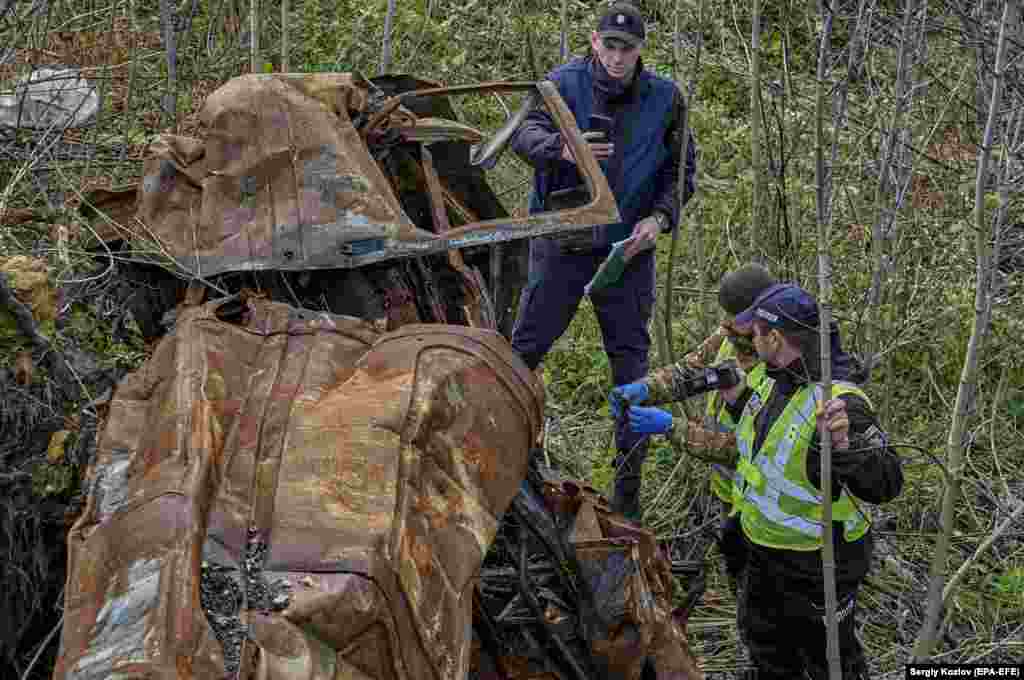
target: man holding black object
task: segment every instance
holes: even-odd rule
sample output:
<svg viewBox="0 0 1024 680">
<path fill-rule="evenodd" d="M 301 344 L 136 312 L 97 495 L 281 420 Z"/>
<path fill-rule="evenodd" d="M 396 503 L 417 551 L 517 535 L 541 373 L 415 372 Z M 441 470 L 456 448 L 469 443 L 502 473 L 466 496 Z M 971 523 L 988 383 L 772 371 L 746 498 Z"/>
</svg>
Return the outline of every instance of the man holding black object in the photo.
<svg viewBox="0 0 1024 680">
<path fill-rule="evenodd" d="M 548 75 L 583 129 L 615 195 L 623 221 L 577 232 L 567 239 L 538 238 L 531 241 L 529 279 L 522 296 L 511 345 L 531 369 L 535 368 L 570 324 L 587 285 L 611 251 L 613 243 L 629 239 L 622 253 L 626 264 L 618 280 L 590 293 L 616 384 L 625 384 L 644 376 L 647 370 L 650 339 L 647 329 L 655 297 L 654 247 L 658 235 L 671 229 L 694 190 L 695 146 L 691 138 L 686 146 L 681 134 L 686 102 L 674 83 L 644 69 L 640 55 L 647 31 L 638 9 L 623 2 L 605 7 L 591 36 L 591 53 L 555 69 Z M 537 169 L 529 206 L 531 214 L 586 203 L 588 197 L 570 151 L 547 112 L 537 109 L 528 116 L 512 140 L 513 149 Z M 617 437 L 616 477 L 613 509 L 636 518 L 641 465 L 647 451 L 640 437 L 624 430 Z M 677 177 L 685 145 L 687 156 L 684 196 L 680 202 Z"/>
<path fill-rule="evenodd" d="M 824 400 L 820 384 L 819 318 L 817 301 L 803 289 L 789 283 L 773 285 L 760 293 L 749 308 L 735 317 L 734 326 L 753 329 L 754 346 L 770 380 L 756 390 L 744 381 L 720 391 L 736 424 L 737 465 L 733 485 L 733 514 L 738 516 L 748 554 L 738 595 L 737 622 L 761 680 L 805 678 L 828 680 L 824 602 L 819 441 L 826 429 L 832 440 L 832 510 L 838 604 L 839 645 L 844 680 L 865 680 L 869 675 L 861 646 L 854 633 L 857 594 L 870 566 L 873 543 L 865 504 L 892 501 L 901 491 L 903 480 L 899 458 L 890 448 L 864 391 L 852 381 L 854 360 L 842 350 L 837 327 L 831 333 L 832 399 Z M 655 407 L 628 406 L 630 426 L 646 433 L 672 433 L 672 415 Z"/>
</svg>

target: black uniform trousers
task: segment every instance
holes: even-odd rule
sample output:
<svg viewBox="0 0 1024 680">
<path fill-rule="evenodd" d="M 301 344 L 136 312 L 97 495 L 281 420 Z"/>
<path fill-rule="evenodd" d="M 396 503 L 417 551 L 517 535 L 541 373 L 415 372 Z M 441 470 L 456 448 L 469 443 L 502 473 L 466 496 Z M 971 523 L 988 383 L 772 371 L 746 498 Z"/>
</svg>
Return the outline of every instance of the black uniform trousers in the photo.
<svg viewBox="0 0 1024 680">
<path fill-rule="evenodd" d="M 555 342 L 568 328 L 584 295 L 584 289 L 610 251 L 610 246 L 587 252 L 565 252 L 555 240 L 535 237 L 530 244 L 529 281 L 521 296 L 519 312 L 512 338 L 512 347 L 531 370 L 539 364 Z M 642 379 L 648 372 L 648 354 L 651 342 L 648 328 L 655 297 L 655 254 L 652 249 L 634 255 L 618 282 L 592 294 L 591 298 L 601 331 L 604 346 L 616 386 Z M 620 425 L 616 431 L 617 455 L 614 462 L 616 471 L 613 509 L 631 518 L 638 517 L 642 467 L 647 451 L 646 437 Z"/>
<path fill-rule="evenodd" d="M 747 562 L 741 574 L 737 607 L 737 620 L 740 634 L 747 645 L 759 680 L 795 680 L 807 677 L 813 680 L 828 680 L 827 643 L 824 615 L 824 593 L 823 576 L 797 573 L 786 567 L 786 559 L 773 559 L 772 553 L 787 553 L 791 552 L 756 546 L 747 541 L 748 550 Z M 840 654 L 844 680 L 867 680 L 868 670 L 861 645 L 854 632 L 858 588 L 862 578 L 837 583 L 837 612 Z"/>
</svg>

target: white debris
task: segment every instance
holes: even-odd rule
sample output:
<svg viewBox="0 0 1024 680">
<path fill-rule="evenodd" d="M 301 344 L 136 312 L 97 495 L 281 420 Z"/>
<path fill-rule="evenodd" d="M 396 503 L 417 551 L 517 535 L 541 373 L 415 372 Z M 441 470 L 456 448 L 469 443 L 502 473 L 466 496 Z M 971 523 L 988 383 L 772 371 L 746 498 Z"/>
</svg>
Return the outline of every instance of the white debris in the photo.
<svg viewBox="0 0 1024 680">
<path fill-rule="evenodd" d="M 17 83 L 13 92 L 0 93 L 0 127 L 16 127 L 59 130 L 69 127 L 80 127 L 86 125 L 97 115 L 100 105 L 99 97 L 94 87 L 74 69 L 42 68 L 34 71 Z"/>
</svg>

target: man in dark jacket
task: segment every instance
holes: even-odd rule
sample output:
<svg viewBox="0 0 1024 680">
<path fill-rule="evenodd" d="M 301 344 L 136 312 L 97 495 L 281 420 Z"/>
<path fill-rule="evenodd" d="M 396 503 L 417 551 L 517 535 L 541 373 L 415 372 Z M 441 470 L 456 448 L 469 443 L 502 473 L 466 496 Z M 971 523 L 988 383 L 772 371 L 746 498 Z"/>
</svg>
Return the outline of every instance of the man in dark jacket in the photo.
<svg viewBox="0 0 1024 680">
<path fill-rule="evenodd" d="M 549 75 L 584 132 L 600 127 L 606 136 L 590 144 L 616 198 L 623 222 L 595 227 L 582 238 L 563 241 L 540 237 L 531 241 L 528 283 L 522 294 L 511 345 L 531 369 L 535 368 L 570 324 L 586 287 L 615 242 L 631 238 L 625 253 L 630 260 L 619 282 L 591 294 L 616 385 L 632 382 L 647 373 L 650 339 L 647 329 L 655 297 L 655 264 L 653 247 L 659 234 L 670 230 L 678 220 L 681 208 L 694 192 L 695 150 L 691 137 L 688 145 L 684 196 L 679 200 L 678 173 L 684 147 L 683 133 L 684 99 L 674 83 L 645 70 L 639 55 L 646 35 L 643 18 L 634 6 L 622 3 L 605 8 L 591 37 L 592 53 L 555 69 Z M 529 212 L 543 212 L 553 208 L 552 195 L 583 184 L 573 158 L 551 117 L 539 108 L 529 115 L 512 140 L 513 149 L 537 168 Z M 640 468 L 647 450 L 640 437 L 622 429 L 617 435 L 616 481 L 612 508 L 634 518 L 639 515 Z"/>
<path fill-rule="evenodd" d="M 833 379 L 832 398 L 825 401 L 821 385 L 817 303 L 809 293 L 792 284 L 777 284 L 760 293 L 752 306 L 735 318 L 736 327 L 752 327 L 757 354 L 766 364 L 770 387 L 758 392 L 743 383 L 721 392 L 736 423 L 738 458 L 733 487 L 733 512 L 738 514 L 748 554 L 738 597 L 738 623 L 761 680 L 806 677 L 828 680 L 821 552 L 823 532 L 821 521 L 820 435 L 826 428 L 832 437 L 832 490 L 840 652 L 845 680 L 866 679 L 867 665 L 854 629 L 857 590 L 868 572 L 873 547 L 870 523 L 862 504 L 888 502 L 900 494 L 903 480 L 899 458 L 889 447 L 865 393 L 849 380 L 853 362 L 842 350 L 837 329 L 833 328 L 830 352 Z M 642 433 L 672 433 L 671 415 L 657 408 L 632 406 L 629 410 L 630 427 Z"/>
</svg>

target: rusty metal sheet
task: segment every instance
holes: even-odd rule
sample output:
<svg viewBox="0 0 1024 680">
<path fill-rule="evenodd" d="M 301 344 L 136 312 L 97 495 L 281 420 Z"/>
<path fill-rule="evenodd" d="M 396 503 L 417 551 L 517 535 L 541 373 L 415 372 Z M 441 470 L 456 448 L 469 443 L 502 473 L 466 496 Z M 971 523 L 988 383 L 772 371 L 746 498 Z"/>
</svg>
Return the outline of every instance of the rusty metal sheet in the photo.
<svg viewBox="0 0 1024 680">
<path fill-rule="evenodd" d="M 584 482 L 567 478 L 543 465 L 527 477 L 511 511 L 521 534 L 504 532 L 495 548 L 498 554 L 524 550 L 530 552 L 531 574 L 522 582 L 526 560 L 519 571 L 493 562 L 481 573 L 481 607 L 487 611 L 498 630 L 493 633 L 483 629 L 489 638 L 499 637 L 505 640 L 503 648 L 481 637 L 481 647 L 487 646 L 490 658 L 521 654 L 533 646 L 521 631 L 530 628 L 543 634 L 560 652 L 552 655 L 557 664 L 574 655 L 578 668 L 567 677 L 595 677 L 636 680 L 642 677 L 677 680 L 704 680 L 686 637 L 687 610 L 674 610 L 677 586 L 667 557 L 650 531 L 611 511 L 602 496 Z M 521 665 L 516 677 L 540 677 L 546 667 L 533 661 Z M 527 587 L 537 593 L 538 604 L 546 605 L 541 626 L 536 607 L 523 607 Z M 558 565 L 568 565 L 574 577 L 569 583 Z M 506 658 L 506 666 L 515 666 L 513 658 Z"/>
<path fill-rule="evenodd" d="M 620 613 L 634 625 L 610 630 L 613 634 L 593 642 L 592 647 L 596 657 L 605 660 L 612 672 L 623 678 L 639 677 L 643 669 L 635 663 L 637 634 L 658 678 L 702 680 L 704 676 L 690 650 L 686 635 L 686 612 L 673 609 L 673 601 L 676 588 L 669 561 L 658 545 L 654 533 L 599 505 L 594 507 L 605 538 L 601 541 L 584 541 L 577 545 L 577 552 L 588 556 L 581 560 L 581 570 L 596 572 L 603 563 L 609 574 L 619 574 L 623 586 L 614 597 L 609 598 L 607 609 Z M 603 585 L 610 596 L 616 592 L 608 586 L 615 579 L 606 576 Z M 589 569 L 583 567 L 584 561 L 592 561 Z"/>
<path fill-rule="evenodd" d="M 441 325 L 412 325 L 384 335 L 362 320 L 296 309 L 259 298 L 180 308 L 176 329 L 161 341 L 149 361 L 116 388 L 90 473 L 88 508 L 69 534 L 69 569 L 61 650 L 54 680 L 114 678 L 310 680 L 363 679 L 381 680 L 464 679 L 469 665 L 473 578 L 526 471 L 528 452 L 542 424 L 542 387 L 496 332 Z"/>
<path fill-rule="evenodd" d="M 406 92 L 373 109 L 366 80 L 349 74 L 252 74 L 234 78 L 210 95 L 200 113 L 207 134 L 203 140 L 166 135 L 152 143 L 137 196 L 139 224 L 128 224 L 138 242 L 135 250 L 198 277 L 230 271 L 270 269 L 295 270 L 356 267 L 380 261 L 569 231 L 620 220 L 609 186 L 567 107 L 551 83 L 494 83 Z M 418 120 L 401 102 L 487 92 L 534 92 L 548 109 L 579 161 L 580 172 L 594 199 L 585 207 L 521 217 L 472 222 L 441 235 L 417 228 L 402 209 L 385 176 L 363 141 L 391 129 L 411 142 L 480 139 L 479 132 L 458 123 L 436 119 Z M 349 116 L 373 113 L 359 131 Z"/>
</svg>

